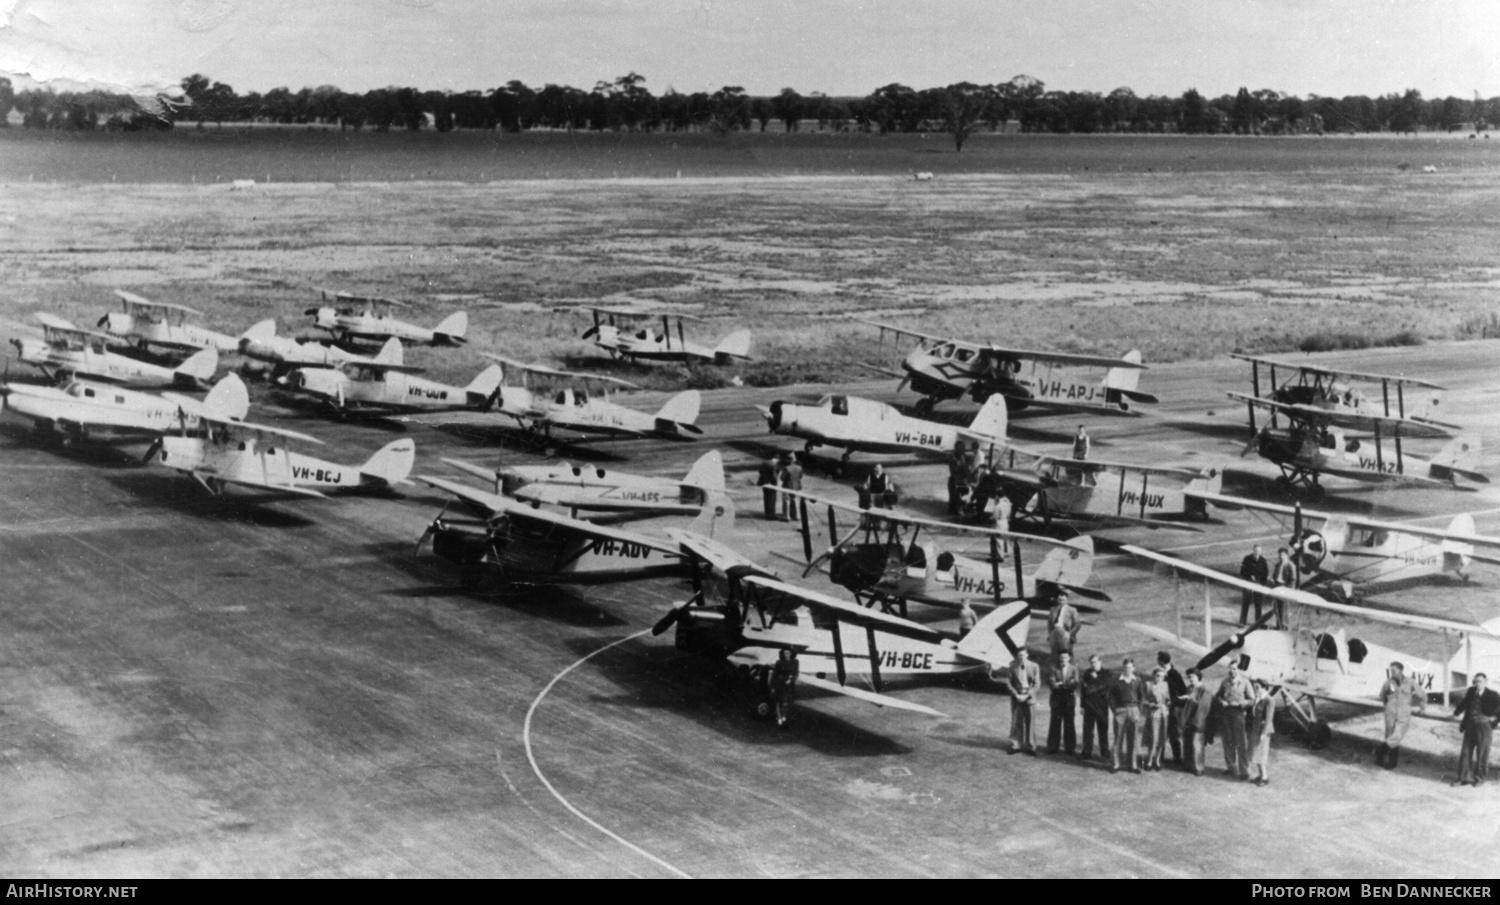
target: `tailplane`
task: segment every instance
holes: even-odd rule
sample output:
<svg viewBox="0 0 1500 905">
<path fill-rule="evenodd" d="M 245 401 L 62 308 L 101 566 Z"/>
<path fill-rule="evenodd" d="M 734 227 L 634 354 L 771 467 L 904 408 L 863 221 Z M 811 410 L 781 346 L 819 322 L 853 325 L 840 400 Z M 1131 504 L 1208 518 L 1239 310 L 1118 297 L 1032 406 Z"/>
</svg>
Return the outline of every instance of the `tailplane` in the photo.
<svg viewBox="0 0 1500 905">
<path fill-rule="evenodd" d="M 992 668 L 1002 668 L 1008 665 L 1018 651 L 1025 646 L 1029 632 L 1030 614 L 1029 606 L 1023 601 L 1015 601 L 998 607 L 981 619 L 969 633 L 959 640 L 957 648 L 960 653 L 988 663 Z"/>
<path fill-rule="evenodd" d="M 465 343 L 468 324 L 468 316 L 466 312 L 461 311 L 453 314 L 441 321 L 434 329 L 434 342 L 438 344 L 457 345 Z"/>
<path fill-rule="evenodd" d="M 1024 596 L 1036 595 L 1040 586 L 1045 582 L 1072 589 L 1084 589 L 1092 572 L 1094 557 L 1094 545 L 1091 537 L 1084 535 L 1066 541 L 1065 546 L 1052 549 L 1042 560 L 1036 569 L 1028 578 Z"/>
<path fill-rule="evenodd" d="M 1455 483 L 1454 476 L 1460 476 L 1478 483 L 1489 483 L 1489 478 L 1475 470 L 1480 456 L 1480 441 L 1477 434 L 1463 434 L 1448 442 L 1431 460 L 1429 472 L 1431 478 Z"/>
<path fill-rule="evenodd" d="M 1128 367 L 1117 367 L 1108 369 L 1104 381 L 1104 385 L 1107 391 L 1112 391 L 1119 396 L 1134 401 L 1153 404 L 1159 401 L 1157 396 L 1136 390 L 1142 368 Z M 1139 350 L 1133 350 L 1122 357 L 1125 362 L 1138 365 L 1142 363 L 1142 356 Z M 1128 410 L 1128 405 L 1121 401 L 1120 407 Z"/>
<path fill-rule="evenodd" d="M 414 466 L 415 458 L 415 448 L 414 441 L 408 438 L 394 441 L 376 452 L 360 469 L 361 485 L 381 485 L 386 486 L 409 483 L 406 479 Z"/>
<path fill-rule="evenodd" d="M 714 350 L 715 363 L 722 365 L 728 364 L 734 359 L 750 360 L 751 331 L 747 330 L 740 330 L 732 333 L 725 337 Z"/>
</svg>

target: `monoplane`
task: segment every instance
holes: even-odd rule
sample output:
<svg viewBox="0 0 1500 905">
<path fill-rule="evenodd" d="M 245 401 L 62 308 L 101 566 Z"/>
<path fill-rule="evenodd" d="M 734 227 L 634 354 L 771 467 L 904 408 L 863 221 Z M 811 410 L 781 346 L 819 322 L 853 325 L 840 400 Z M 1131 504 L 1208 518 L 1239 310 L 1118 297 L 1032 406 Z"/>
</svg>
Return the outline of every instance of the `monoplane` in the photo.
<svg viewBox="0 0 1500 905">
<path fill-rule="evenodd" d="M 1018 349 L 957 338 L 945 338 L 874 321 L 864 322 L 879 328 L 882 343 L 887 332 L 916 339 L 918 345 L 902 360 L 902 372 L 874 369 L 900 378 L 923 398 L 917 403 L 919 411 L 930 411 L 937 402 L 970 396 L 981 405 L 993 395 L 1003 395 L 1012 411 L 1033 407 L 1076 412 L 1129 413 L 1131 403 L 1157 403 L 1156 396 L 1137 390 L 1141 370 L 1146 369 L 1139 351 L 1133 350 L 1120 358 L 1076 353 Z M 1104 370 L 1103 378 L 1081 377 L 1075 369 Z"/>
<path fill-rule="evenodd" d="M 407 343 L 440 346 L 455 346 L 465 343 L 468 323 L 467 313 L 462 311 L 449 315 L 430 330 L 391 316 L 391 309 L 408 307 L 406 303 L 391 299 L 320 290 L 322 300 L 332 304 L 307 309 L 305 313 L 314 317 L 316 326 L 328 331 L 336 341 L 378 343 L 394 337 Z"/>
<path fill-rule="evenodd" d="M 31 419 L 39 438 L 83 442 L 99 434 L 159 434 L 171 431 L 197 432 L 204 426 L 198 414 L 201 408 L 227 420 L 242 420 L 248 412 L 249 400 L 247 389 L 239 377 L 231 373 L 220 380 L 197 405 L 184 406 L 179 399 L 126 389 L 116 385 L 75 379 L 60 388 L 15 383 L 0 387 L 0 407 Z"/>
<path fill-rule="evenodd" d="M 688 600 L 671 610 L 652 627 L 657 636 L 675 627 L 675 641 L 678 651 L 723 657 L 765 691 L 772 667 L 783 650 L 796 650 L 801 663 L 798 683 L 878 705 L 943 716 L 930 708 L 884 694 L 886 678 L 927 677 L 1003 672 L 1027 639 L 1030 609 L 1023 603 L 1006 604 L 985 616 L 962 638 L 956 640 L 932 628 L 787 583 L 722 542 L 675 528 L 667 533 L 678 542 L 690 566 L 694 592 Z M 866 677 L 874 691 L 849 686 L 851 677 Z"/>
<path fill-rule="evenodd" d="M 722 458 L 718 450 L 711 450 L 702 456 L 681 480 L 625 473 L 601 467 L 569 464 L 524 466 L 507 466 L 496 472 L 463 461 L 445 458 L 444 463 L 494 484 L 495 492 L 523 501 L 554 506 L 573 512 L 606 512 L 652 514 L 696 514 L 702 510 L 710 493 L 727 493 Z"/>
<path fill-rule="evenodd" d="M 1219 494 L 1223 479 L 1222 469 L 1140 465 L 1091 458 L 1083 460 L 1047 455 L 1039 458 L 1030 468 L 1016 468 L 1013 453 L 1008 466 L 999 470 L 998 477 L 1003 493 L 1013 506 L 1012 519 L 1050 525 L 1053 521 L 1090 523 L 1104 527 L 1126 525 L 1186 527 L 1174 522 L 1207 519 L 1205 495 Z"/>
<path fill-rule="evenodd" d="M 148 450 L 146 461 L 187 473 L 214 495 L 222 494 L 229 484 L 282 494 L 309 497 L 325 497 L 327 491 L 384 490 L 406 482 L 415 460 L 414 442 L 407 437 L 385 445 L 360 466 L 345 466 L 294 451 L 293 446 L 323 442 L 305 434 L 274 427 L 227 420 L 200 408 L 198 412 L 206 427 L 205 437 L 164 435 Z M 173 396 L 181 403 L 190 405 L 195 401 Z"/>
<path fill-rule="evenodd" d="M 218 365 L 218 350 L 211 346 L 196 353 L 173 369 L 108 351 L 110 336 L 82 329 L 66 320 L 47 313 L 37 313 L 35 318 L 43 324 L 44 339 L 12 337 L 11 342 L 17 348 L 20 360 L 35 367 L 55 382 L 63 375 L 88 377 L 133 386 L 198 386 L 211 380 Z"/>
<path fill-rule="evenodd" d="M 956 609 L 966 602 L 997 607 L 1014 600 L 1026 600 L 1046 608 L 1059 587 L 1093 600 L 1108 601 L 1109 595 L 1086 584 L 1092 572 L 1094 551 L 1092 538 L 1082 536 L 1063 541 L 995 528 L 968 526 L 927 519 L 889 509 L 862 509 L 795 490 L 781 491 L 798 498 L 804 554 L 807 565 L 803 575 L 827 563 L 830 580 L 852 592 L 859 604 L 906 616 L 908 601 Z M 830 546 L 815 556 L 815 512 L 824 511 Z M 1045 550 L 1037 567 L 1028 574 L 1024 569 L 1023 549 Z M 984 547 L 976 556 L 955 547 L 972 543 Z M 840 513 L 849 530 L 840 534 Z"/>
<path fill-rule="evenodd" d="M 806 440 L 805 449 L 810 452 L 820 445 L 841 447 L 845 450 L 834 472 L 841 473 L 854 452 L 895 453 L 916 451 L 937 454 L 953 453 L 961 441 L 975 440 L 993 447 L 1007 445 L 1007 407 L 1003 397 L 993 397 L 983 405 L 967 429 L 906 416 L 891 405 L 860 397 L 833 394 L 824 396 L 817 405 L 812 406 L 777 400 L 767 407 L 757 405 L 773 434 L 782 434 Z"/>
<path fill-rule="evenodd" d="M 379 357 L 349 359 L 336 368 L 298 367 L 281 380 L 288 389 L 319 399 L 339 413 L 366 411 L 385 413 L 454 411 L 469 409 L 483 412 L 493 408 L 499 394 L 502 372 L 498 365 L 489 365 L 464 388 L 414 376 L 424 369 L 403 365 L 399 340 L 391 338 Z"/>
<path fill-rule="evenodd" d="M 1484 625 L 1376 610 L 1327 601 L 1310 592 L 1288 588 L 1271 588 L 1128 544 L 1124 551 L 1238 590 L 1270 596 L 1286 609 L 1287 629 L 1268 628 L 1276 609 L 1217 645 L 1208 636 L 1202 645 L 1155 626 L 1129 622 L 1134 629 L 1201 657 L 1196 667 L 1203 671 L 1234 653 L 1242 670 L 1252 678 L 1265 679 L 1289 706 L 1285 709 L 1307 732 L 1314 746 L 1324 747 L 1332 736 L 1328 724 L 1318 717 L 1317 706 L 1319 700 L 1379 709 L 1384 705 L 1379 696 L 1390 662 L 1401 661 L 1419 690 L 1429 695 L 1442 694 L 1442 706 L 1419 714 L 1449 720 L 1455 694 L 1462 694 L 1467 680 L 1476 672 L 1494 668 L 1494 632 L 1500 629 L 1500 620 Z M 1447 663 L 1432 663 L 1417 655 L 1388 648 L 1350 635 L 1345 628 L 1319 624 L 1320 615 L 1334 614 L 1362 622 L 1406 627 L 1439 633 L 1454 654 Z M 1204 609 L 1205 634 L 1210 634 L 1211 618 L 1208 606 Z"/>
<path fill-rule="evenodd" d="M 238 339 L 238 352 L 246 357 L 273 364 L 272 375 L 279 378 L 292 369 L 300 367 L 319 367 L 332 368 L 358 356 L 327 341 L 304 340 L 276 335 L 276 319 L 268 319 L 251 326 Z"/>
<path fill-rule="evenodd" d="M 694 362 L 727 365 L 739 360 L 750 360 L 751 331 L 745 330 L 735 331 L 724 337 L 717 345 L 710 347 L 687 341 L 684 335 L 683 321 L 703 322 L 698 317 L 657 309 L 610 307 L 590 307 L 594 323 L 582 336 L 615 357 L 636 361 L 689 363 Z M 644 321 L 650 321 L 660 317 L 661 327 L 660 333 Z M 676 328 L 676 338 L 671 327 L 674 320 Z"/>
<path fill-rule="evenodd" d="M 1500 537 L 1477 535 L 1473 516 L 1463 512 L 1453 517 L 1446 529 L 1304 509 L 1300 504 L 1292 507 L 1214 494 L 1203 498 L 1220 508 L 1245 510 L 1271 519 L 1288 532 L 1284 543 L 1292 551 L 1306 588 L 1312 582 L 1345 600 L 1352 600 L 1364 586 L 1386 584 L 1450 573 L 1467 580 L 1470 563 L 1477 561 L 1500 566 L 1500 553 L 1475 551 L 1476 546 L 1487 551 L 1500 551 Z"/>
<path fill-rule="evenodd" d="M 123 302 L 123 311 L 106 313 L 97 323 L 109 336 L 125 341 L 138 348 L 162 347 L 193 352 L 212 347 L 223 353 L 237 351 L 238 341 L 235 337 L 186 322 L 189 316 L 202 316 L 202 312 L 185 306 L 151 301 L 133 293 L 116 289 L 115 294 Z"/>
</svg>

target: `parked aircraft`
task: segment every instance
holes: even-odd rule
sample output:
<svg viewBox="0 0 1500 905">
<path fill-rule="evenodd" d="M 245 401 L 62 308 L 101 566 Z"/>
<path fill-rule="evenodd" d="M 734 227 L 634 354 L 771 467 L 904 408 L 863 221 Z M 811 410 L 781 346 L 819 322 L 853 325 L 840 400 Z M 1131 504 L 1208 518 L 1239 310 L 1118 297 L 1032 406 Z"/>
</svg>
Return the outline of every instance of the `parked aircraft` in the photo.
<svg viewBox="0 0 1500 905">
<path fill-rule="evenodd" d="M 378 343 L 393 337 L 407 343 L 441 346 L 453 346 L 465 343 L 468 321 L 467 312 L 457 312 L 442 320 L 436 327 L 428 329 L 391 317 L 390 309 L 407 307 L 405 303 L 396 300 L 319 290 L 323 301 L 333 303 L 308 309 L 305 313 L 314 317 L 316 326 L 330 332 L 335 340 L 341 342 L 352 341 Z"/>
<path fill-rule="evenodd" d="M 117 289 L 114 294 L 122 300 L 124 311 L 107 313 L 96 323 L 110 335 L 143 349 L 154 346 L 191 351 L 212 347 L 222 353 L 237 351 L 238 342 L 235 337 L 185 322 L 188 316 L 202 316 L 202 312 L 185 306 L 151 301 L 133 293 Z"/>
<path fill-rule="evenodd" d="M 1449 720 L 1455 694 L 1463 694 L 1465 680 L 1476 672 L 1500 666 L 1500 658 L 1495 658 L 1495 632 L 1500 630 L 1500 619 L 1484 626 L 1436 618 L 1380 611 L 1327 601 L 1310 592 L 1286 588 L 1266 588 L 1243 579 L 1127 544 L 1123 551 L 1239 590 L 1262 594 L 1282 602 L 1287 611 L 1287 629 L 1281 630 L 1266 627 L 1276 614 L 1274 608 L 1255 623 L 1215 646 L 1209 637 L 1201 645 L 1154 626 L 1129 623 L 1136 630 L 1201 657 L 1196 667 L 1204 671 L 1228 655 L 1236 653 L 1240 667 L 1252 678 L 1265 679 L 1288 705 L 1286 711 L 1307 731 L 1314 747 L 1326 746 L 1331 736 L 1330 728 L 1318 717 L 1317 702 L 1328 701 L 1380 709 L 1385 706 L 1378 696 L 1391 662 L 1401 661 L 1421 692 L 1442 694 L 1442 706 L 1418 715 Z M 1316 622 L 1322 614 L 1335 614 L 1361 621 L 1439 632 L 1454 654 L 1447 663 L 1432 663 L 1424 658 L 1350 636 L 1343 627 L 1321 626 Z M 1205 633 L 1211 625 L 1205 607 Z"/>
<path fill-rule="evenodd" d="M 928 627 L 788 584 L 720 541 L 673 528 L 669 532 L 690 562 L 695 593 L 656 623 L 652 633 L 659 635 L 674 627 L 677 650 L 724 658 L 766 692 L 771 669 L 783 650 L 796 650 L 800 663 L 799 684 L 847 696 L 873 704 L 940 716 L 938 711 L 885 694 L 885 680 L 891 677 L 936 676 L 1003 671 L 1027 639 L 1030 612 L 1024 603 L 1006 604 L 986 616 L 958 641 Z M 874 693 L 848 685 L 851 677 L 867 677 Z M 760 712 L 769 712 L 768 701 L 762 701 Z"/>
<path fill-rule="evenodd" d="M 1012 412 L 1031 406 L 1061 410 L 1112 413 L 1130 412 L 1130 402 L 1157 403 L 1157 396 L 1137 390 L 1140 371 L 1146 368 L 1138 350 L 1119 358 L 1084 354 L 1016 349 L 958 338 L 944 338 L 874 321 L 865 322 L 880 329 L 882 343 L 887 332 L 919 340 L 902 364 L 903 373 L 877 369 L 901 378 L 923 397 L 918 403 L 919 411 L 930 411 L 938 401 L 962 398 L 966 393 L 981 405 L 993 395 L 1005 396 Z M 1080 378 L 1071 369 L 1104 369 L 1103 379 Z"/>
<path fill-rule="evenodd" d="M 854 452 L 894 453 L 917 451 L 942 454 L 952 452 L 961 440 L 972 439 L 995 446 L 1006 446 L 1007 408 L 1003 397 L 993 397 L 985 403 L 967 429 L 906 416 L 890 405 L 869 399 L 842 395 L 826 395 L 815 407 L 777 400 L 769 407 L 757 406 L 767 421 L 771 432 L 805 439 L 808 453 L 821 444 L 845 449 L 835 472 L 840 474 Z"/>
<path fill-rule="evenodd" d="M 417 544 L 418 553 L 430 538 L 434 553 L 461 566 L 463 583 L 469 587 L 479 582 L 485 567 L 498 567 L 505 575 L 545 581 L 585 581 L 682 570 L 682 553 L 678 544 L 659 535 L 600 524 L 539 508 L 540 503 L 529 503 L 443 479 L 419 475 L 418 480 L 451 494 L 470 515 L 449 516 L 450 501 L 430 524 Z M 707 536 L 727 536 L 733 532 L 734 504 L 726 493 L 710 491 L 693 524 L 693 531 Z"/>
<path fill-rule="evenodd" d="M 326 491 L 375 490 L 406 483 L 416 457 L 412 439 L 401 439 L 386 445 L 360 466 L 345 466 L 293 451 L 290 447 L 301 444 L 322 444 L 311 436 L 274 427 L 227 420 L 200 409 L 199 414 L 206 426 L 206 437 L 163 435 L 147 453 L 147 461 L 187 473 L 213 494 L 222 494 L 228 485 L 238 485 L 275 493 L 324 498 Z"/>
<path fill-rule="evenodd" d="M 196 353 L 175 368 L 165 367 L 108 351 L 109 336 L 82 329 L 63 319 L 47 313 L 37 313 L 35 318 L 43 324 L 44 340 L 12 337 L 20 360 L 37 368 L 50 379 L 57 380 L 63 375 L 91 377 L 132 386 L 197 386 L 211 380 L 218 365 L 218 350 L 211 346 Z"/>
<path fill-rule="evenodd" d="M 446 457 L 444 463 L 494 484 L 495 492 L 526 502 L 545 504 L 567 509 L 576 515 L 579 511 L 654 514 L 694 514 L 702 511 L 709 493 L 727 493 L 721 454 L 712 449 L 699 459 L 681 480 L 629 474 L 594 466 L 570 465 L 507 466 L 498 472 Z"/>
<path fill-rule="evenodd" d="M 246 357 L 272 363 L 274 375 L 278 377 L 296 367 L 321 367 L 334 368 L 358 356 L 330 343 L 277 336 L 275 319 L 267 319 L 252 326 L 238 339 L 238 351 Z M 393 340 L 396 349 L 400 349 L 399 341 Z M 399 359 L 394 364 L 402 364 Z"/>
<path fill-rule="evenodd" d="M 1376 416 L 1402 425 L 1402 434 L 1410 438 L 1451 436 L 1461 429 L 1432 419 L 1441 401 L 1436 392 L 1445 389 L 1433 382 L 1396 375 L 1385 375 L 1333 369 L 1235 353 L 1231 357 L 1252 363 L 1252 396 L 1230 393 L 1233 398 L 1248 402 L 1257 399 L 1279 404 L 1282 408 L 1270 407 L 1273 428 L 1277 410 L 1320 417 L 1326 423 L 1348 428 L 1365 429 L 1364 416 Z M 1430 391 L 1413 414 L 1407 413 L 1406 386 Z M 1361 381 L 1381 384 L 1381 397 L 1378 402 L 1362 393 L 1354 384 Z M 1269 395 L 1262 394 L 1259 370 L 1263 365 L 1269 369 Z M 1278 368 L 1296 375 L 1282 384 L 1277 383 L 1276 372 Z M 1254 412 L 1251 408 L 1251 427 L 1254 432 Z M 1397 406 L 1392 410 L 1392 388 Z"/>
<path fill-rule="evenodd" d="M 364 410 L 383 412 L 431 412 L 469 409 L 486 412 L 493 407 L 499 395 L 502 372 L 500 366 L 490 365 L 465 387 L 449 385 L 414 376 L 423 369 L 403 365 L 399 339 L 391 338 L 377 358 L 356 358 L 346 361 L 338 368 L 300 367 L 281 380 L 287 388 L 322 400 L 341 413 Z"/>
<path fill-rule="evenodd" d="M 582 336 L 609 353 L 612 357 L 657 362 L 697 362 L 726 365 L 738 360 L 750 360 L 751 331 L 741 330 L 730 333 L 715 346 L 710 347 L 687 341 L 684 336 L 683 322 L 689 320 L 702 323 L 701 319 L 680 313 L 640 308 L 590 307 L 595 322 Z M 636 322 L 653 320 L 659 317 L 662 329 L 658 332 L 648 325 L 620 325 L 620 321 Z M 671 323 L 675 319 L 677 336 L 674 342 Z"/>
<path fill-rule="evenodd" d="M 1109 595 L 1085 585 L 1093 569 L 1093 539 L 1083 536 L 1064 541 L 993 528 L 982 528 L 926 519 L 888 509 L 862 509 L 802 492 L 788 490 L 799 502 L 803 547 L 807 565 L 804 575 L 827 562 L 830 580 L 851 591 L 860 604 L 906 615 L 908 601 L 956 609 L 966 602 L 999 606 L 1011 600 L 1027 600 L 1046 607 L 1059 587 L 1088 598 L 1107 602 Z M 830 547 L 814 557 L 814 512 L 824 509 Z M 1038 566 L 1028 575 L 1024 570 L 1022 548 L 1046 550 Z M 987 548 L 977 558 L 951 548 L 959 543 L 976 543 Z M 840 535 L 839 512 L 850 527 Z M 935 538 L 961 535 L 965 541 Z M 924 530 L 932 538 L 921 543 Z"/>
<path fill-rule="evenodd" d="M 1268 516 L 1290 532 L 1285 543 L 1293 552 L 1305 586 L 1315 577 L 1325 580 L 1329 590 L 1347 600 L 1353 598 L 1359 586 L 1383 584 L 1447 573 L 1467 579 L 1466 571 L 1472 561 L 1500 565 L 1500 555 L 1475 553 L 1475 546 L 1500 551 L 1500 537 L 1476 535 L 1473 517 L 1465 513 L 1455 515 L 1446 529 L 1322 512 L 1226 496 L 1214 495 L 1203 498 L 1223 509 L 1242 509 Z"/>
<path fill-rule="evenodd" d="M 999 471 L 1001 487 L 1013 507 L 1012 519 L 1050 525 L 1053 521 L 1094 523 L 1101 526 L 1140 525 L 1153 528 L 1171 524 L 1170 519 L 1206 519 L 1205 494 L 1217 494 L 1222 486 L 1223 470 L 1213 467 L 1199 468 L 1151 466 L 1094 459 L 1080 460 L 1049 455 L 1039 458 L 1032 469 L 1004 468 Z"/>
<path fill-rule="evenodd" d="M 32 420 L 38 436 L 46 439 L 82 442 L 97 434 L 157 434 L 172 431 L 194 432 L 202 429 L 199 410 L 206 410 L 225 420 L 242 420 L 248 411 L 249 399 L 245 385 L 235 374 L 228 374 L 215 385 L 201 402 L 178 396 L 163 396 L 126 389 L 116 385 L 74 379 L 62 388 L 13 383 L 0 388 L 0 409 L 7 409 Z"/>
<path fill-rule="evenodd" d="M 553 443 L 553 430 L 584 434 L 629 437 L 655 437 L 667 439 L 691 439 L 686 435 L 703 433 L 696 423 L 701 406 L 701 393 L 696 390 L 683 391 L 670 398 L 654 416 L 613 402 L 606 393 L 591 395 L 584 389 L 563 388 L 550 395 L 535 393 L 528 388 L 504 386 L 499 391 L 500 411 L 515 419 L 545 443 Z M 615 378 L 562 371 L 535 364 L 524 363 L 492 353 L 483 353 L 487 357 L 528 375 L 629 386 L 635 385 Z"/>
</svg>

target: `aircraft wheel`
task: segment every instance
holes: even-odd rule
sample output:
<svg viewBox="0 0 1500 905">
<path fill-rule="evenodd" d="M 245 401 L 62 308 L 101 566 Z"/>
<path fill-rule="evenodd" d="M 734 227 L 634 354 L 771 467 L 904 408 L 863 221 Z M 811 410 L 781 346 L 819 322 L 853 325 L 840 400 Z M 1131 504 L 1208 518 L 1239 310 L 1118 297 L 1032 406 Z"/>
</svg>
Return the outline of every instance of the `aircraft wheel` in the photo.
<svg viewBox="0 0 1500 905">
<path fill-rule="evenodd" d="M 757 702 L 755 710 L 757 717 L 766 718 L 772 714 L 773 706 L 768 700 L 761 700 Z"/>
<path fill-rule="evenodd" d="M 1309 732 L 1309 744 L 1312 749 L 1319 750 L 1328 747 L 1331 741 L 1331 729 L 1325 721 L 1317 720 L 1311 726 Z"/>
</svg>

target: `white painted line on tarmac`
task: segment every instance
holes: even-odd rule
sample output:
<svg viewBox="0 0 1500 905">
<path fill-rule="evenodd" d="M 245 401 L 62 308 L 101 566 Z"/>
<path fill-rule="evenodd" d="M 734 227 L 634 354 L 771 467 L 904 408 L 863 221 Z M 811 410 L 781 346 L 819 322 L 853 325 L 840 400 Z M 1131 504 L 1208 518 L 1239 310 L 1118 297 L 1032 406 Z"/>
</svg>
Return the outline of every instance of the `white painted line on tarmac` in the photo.
<svg viewBox="0 0 1500 905">
<path fill-rule="evenodd" d="M 630 842 L 589 817 L 564 798 L 547 779 L 540 768 L 533 751 L 531 741 L 531 723 L 536 710 L 553 686 L 573 670 L 595 656 L 622 644 L 650 634 L 651 629 L 647 628 L 598 648 L 573 663 L 554 676 L 535 698 L 528 709 L 523 726 L 523 742 L 529 762 L 536 776 L 557 801 L 577 817 L 607 836 L 680 878 L 692 880 L 692 876 Z"/>
</svg>

